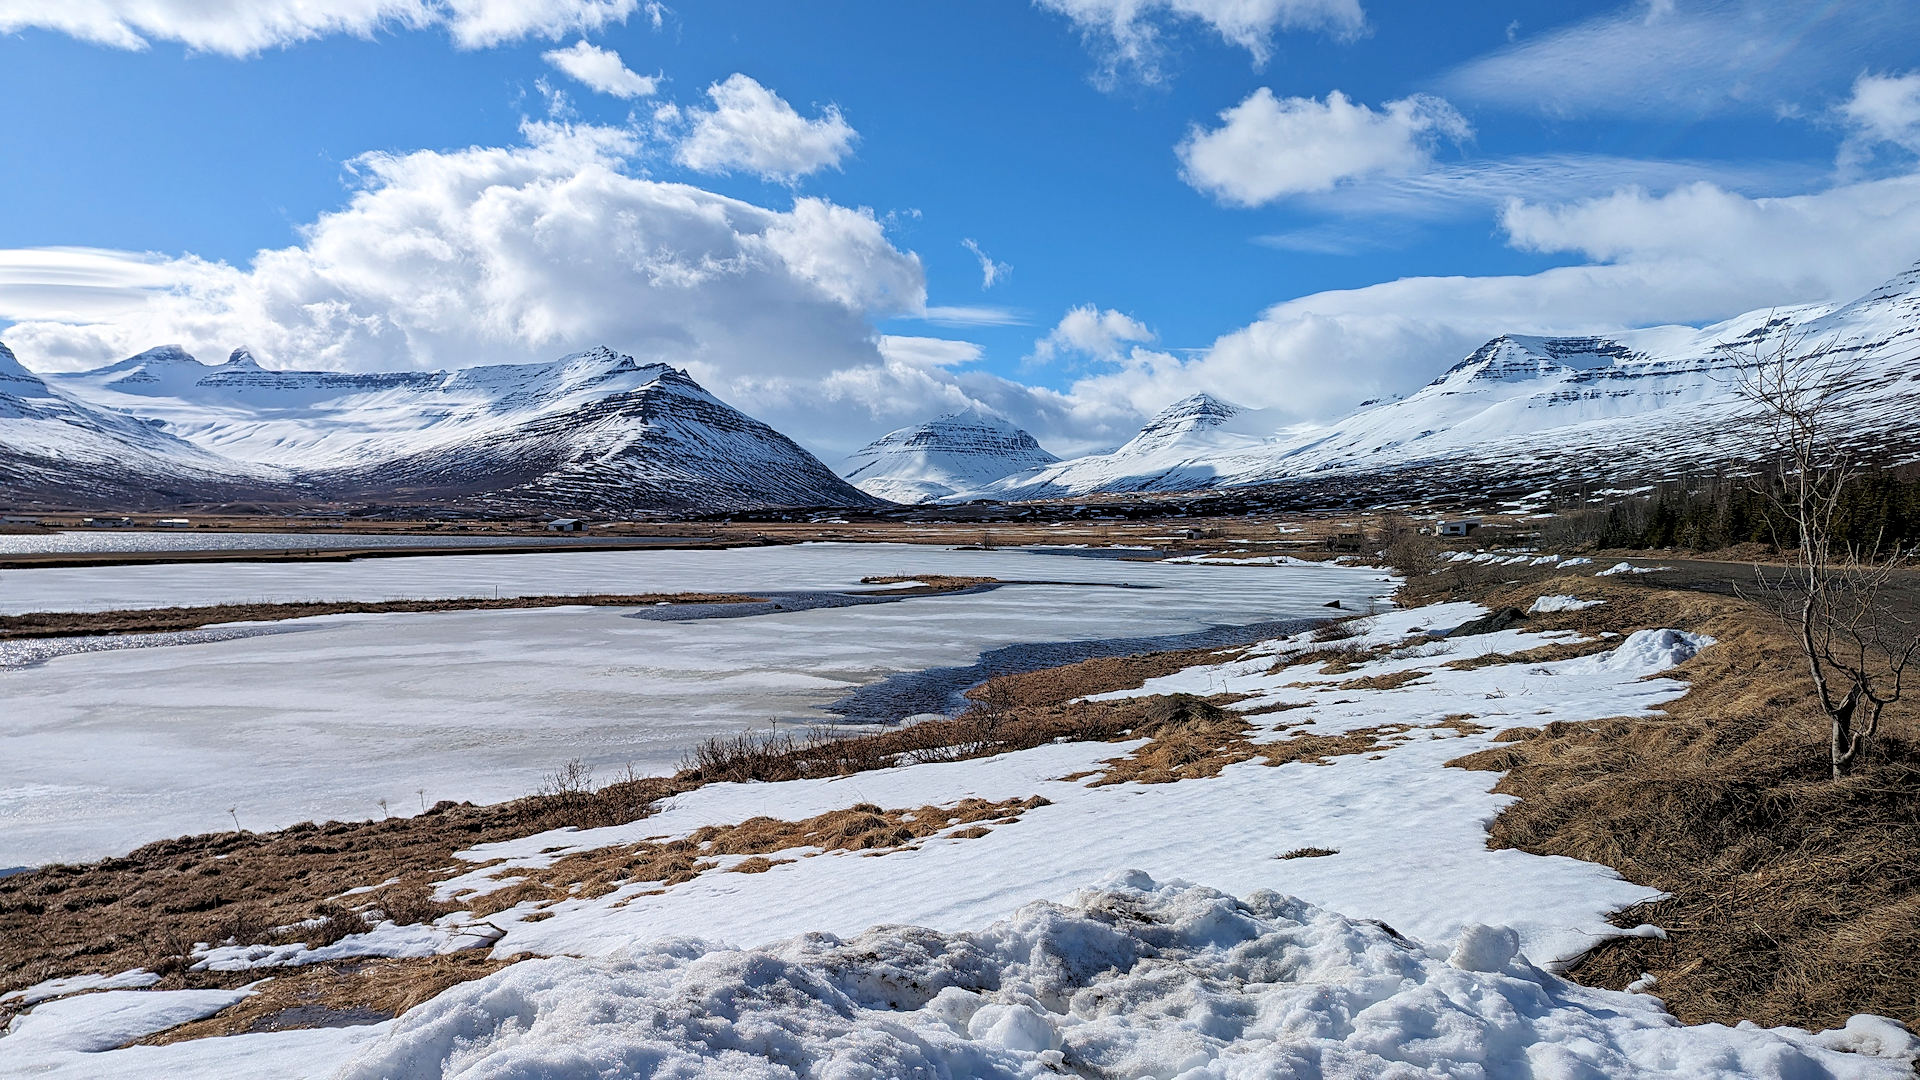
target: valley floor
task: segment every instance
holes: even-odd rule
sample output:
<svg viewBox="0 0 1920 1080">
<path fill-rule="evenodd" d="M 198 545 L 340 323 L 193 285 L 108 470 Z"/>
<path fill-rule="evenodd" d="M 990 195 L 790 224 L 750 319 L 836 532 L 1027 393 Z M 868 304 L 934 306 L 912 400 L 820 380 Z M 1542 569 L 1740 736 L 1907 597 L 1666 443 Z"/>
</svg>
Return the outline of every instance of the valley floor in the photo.
<svg viewBox="0 0 1920 1080">
<path fill-rule="evenodd" d="M 987 683 L 972 713 L 852 741 L 719 746 L 683 774 L 481 808 L 449 806 L 409 820 L 172 841 L 88 868 L 53 868 L 0 880 L 0 1008 L 18 1012 L 0 1043 L 0 1075 L 77 1077 L 1046 1076 L 1910 1077 L 1920 1044 L 1892 1019 L 1819 1015 L 1829 1030 L 1678 1021 L 1659 1000 L 1669 982 L 1700 1000 L 1687 927 L 1613 919 L 1623 908 L 1654 912 L 1686 883 L 1625 879 L 1604 861 L 1570 857 L 1507 823 L 1549 792 L 1537 778 L 1561 739 L 1611 723 L 1651 731 L 1701 722 L 1695 702 L 1753 677 L 1756 642 L 1729 601 L 1658 590 L 1550 561 L 1513 582 L 1234 649 L 1086 663 Z M 1578 985 L 1559 973 L 1643 948 L 1679 950 L 1624 990 Z M 119 910 L 59 947 L 19 944 Z M 1511 626 L 1483 618 L 1508 604 L 1534 612 Z"/>
</svg>

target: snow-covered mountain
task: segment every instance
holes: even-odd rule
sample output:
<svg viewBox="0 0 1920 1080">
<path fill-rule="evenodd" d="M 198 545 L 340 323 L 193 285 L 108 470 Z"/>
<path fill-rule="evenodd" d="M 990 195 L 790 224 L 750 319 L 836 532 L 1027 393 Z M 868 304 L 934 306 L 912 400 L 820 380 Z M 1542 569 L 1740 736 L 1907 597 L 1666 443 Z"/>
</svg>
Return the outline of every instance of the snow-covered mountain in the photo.
<svg viewBox="0 0 1920 1080">
<path fill-rule="evenodd" d="M 1218 478 L 1216 461 L 1262 445 L 1260 414 L 1204 393 L 1183 398 L 1158 414 L 1131 440 L 1111 452 L 1064 461 L 1005 478 L 985 489 L 993 497 L 1014 500 L 1072 496 L 1096 491 L 1111 492 L 1186 490 L 1211 486 Z"/>
<path fill-rule="evenodd" d="M 1058 461 L 1030 435 L 996 414 L 972 407 L 889 433 L 848 457 L 840 466 L 840 475 L 868 494 L 901 503 L 936 501 L 960 492 L 977 491 L 1011 474 L 1024 472 Z"/>
<path fill-rule="evenodd" d="M 269 483 L 286 499 L 456 506 L 501 511 L 613 515 L 639 511 L 725 511 L 758 507 L 875 504 L 791 440 L 723 403 L 679 370 L 599 349 L 540 364 L 494 366 L 430 372 L 356 373 L 267 370 L 241 349 L 220 366 L 203 365 L 177 347 L 167 345 L 93 371 L 36 380 L 61 400 L 142 431 L 163 444 L 166 466 Z"/>
<path fill-rule="evenodd" d="M 1594 337 L 1501 336 L 1485 344 L 1413 395 L 1362 408 L 1337 422 L 1248 436 L 1211 422 L 1217 411 L 1188 399 L 1174 406 L 1117 451 L 1066 461 L 989 486 L 1002 498 L 1073 497 L 1106 492 L 1167 492 L 1277 484 L 1308 485 L 1360 499 L 1611 486 L 1650 482 L 1755 457 L 1755 427 L 1732 389 L 1742 355 L 1765 354 L 1785 341 L 1799 351 L 1825 347 L 1846 361 L 1846 391 L 1839 405 L 1860 446 L 1899 461 L 1920 456 L 1920 265 L 1851 303 L 1754 312 L 1709 327 L 1665 326 Z"/>
<path fill-rule="evenodd" d="M 113 410 L 95 408 L 55 388 L 20 364 L 10 349 L 0 343 L 0 498 L 22 505 L 44 503 L 144 508 L 171 505 L 194 491 L 222 501 L 257 497 L 282 478 L 274 470 L 233 463 L 168 433 L 156 425 Z M 88 497 L 78 504 L 65 497 L 77 491 Z"/>
</svg>

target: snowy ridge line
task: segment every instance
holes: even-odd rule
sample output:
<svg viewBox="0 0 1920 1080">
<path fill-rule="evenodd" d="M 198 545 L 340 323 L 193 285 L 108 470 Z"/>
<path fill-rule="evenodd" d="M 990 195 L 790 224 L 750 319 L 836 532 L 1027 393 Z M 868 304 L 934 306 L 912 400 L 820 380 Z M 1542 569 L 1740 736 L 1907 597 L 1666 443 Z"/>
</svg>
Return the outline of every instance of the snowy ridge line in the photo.
<svg viewBox="0 0 1920 1080">
<path fill-rule="evenodd" d="M 1749 465 L 1754 425 L 1730 384 L 1742 359 L 1722 353 L 1722 342 L 1749 356 L 1798 338 L 1856 364 L 1837 402 L 1860 452 L 1895 463 L 1920 458 L 1920 392 L 1907 377 L 1920 348 L 1920 265 L 1849 303 L 1754 311 L 1708 327 L 1662 326 L 1597 336 L 1502 335 L 1484 344 L 1427 385 L 1404 397 L 1368 403 L 1340 420 L 1279 428 L 1242 409 L 1201 395 L 1178 402 L 1117 450 L 1050 464 L 950 497 L 1017 500 L 1110 494 L 1178 492 L 1271 485 L 1372 502 L 1395 502 L 1411 489 L 1431 497 L 1479 497 L 1492 490 L 1562 492 L 1579 485 L 1651 482 L 1719 465 Z"/>
<path fill-rule="evenodd" d="M 646 510 L 728 510 L 764 507 L 884 505 L 845 483 L 797 443 L 713 397 L 683 371 L 600 348 L 548 363 L 470 368 L 444 372 L 350 373 L 264 370 L 240 349 L 225 365 L 205 366 L 175 347 L 161 347 L 95 371 L 39 377 L 0 353 L 0 500 L 90 506 L 108 499 L 136 507 L 188 503 L 244 489 L 257 499 L 397 502 L 406 505 L 479 505 L 498 510 L 608 514 Z"/>
</svg>

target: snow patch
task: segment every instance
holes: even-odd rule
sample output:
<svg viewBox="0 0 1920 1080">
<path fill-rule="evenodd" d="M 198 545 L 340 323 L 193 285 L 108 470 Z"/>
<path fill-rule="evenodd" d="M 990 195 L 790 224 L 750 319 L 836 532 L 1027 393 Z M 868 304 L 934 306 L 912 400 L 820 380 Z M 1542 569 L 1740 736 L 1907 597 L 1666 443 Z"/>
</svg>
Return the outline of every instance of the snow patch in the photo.
<svg viewBox="0 0 1920 1080">
<path fill-rule="evenodd" d="M 1579 611 L 1604 604 L 1605 600 L 1582 600 L 1569 595 L 1542 595 L 1529 607 L 1527 614 L 1532 615 Z"/>
<path fill-rule="evenodd" d="M 1741 1078 L 1906 1077 L 1915 1042 L 1891 1021 L 1860 1017 L 1843 1032 L 1816 1037 L 1793 1029 L 1682 1027 L 1650 997 L 1583 988 L 1515 960 L 1513 934 L 1503 928 L 1471 927 L 1448 962 L 1435 948 L 1265 889 L 1241 899 L 1196 884 L 1157 882 L 1137 871 L 1112 876 L 1061 904 L 1036 902 L 981 930 L 946 933 L 905 926 L 880 926 L 847 940 L 816 933 L 759 949 L 733 949 L 680 938 L 638 946 L 610 958 L 530 960 L 452 990 L 406 1015 L 341 1071 L 341 1080 L 642 1075 L 687 1077 L 1110 1076 L 1561 1076 Z"/>
</svg>

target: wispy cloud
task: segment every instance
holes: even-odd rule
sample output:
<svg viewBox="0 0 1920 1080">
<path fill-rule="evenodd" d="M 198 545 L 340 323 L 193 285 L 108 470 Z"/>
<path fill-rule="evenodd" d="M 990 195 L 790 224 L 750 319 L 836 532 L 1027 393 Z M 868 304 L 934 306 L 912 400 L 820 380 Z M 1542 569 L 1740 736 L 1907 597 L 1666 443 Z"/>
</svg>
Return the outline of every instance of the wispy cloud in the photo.
<svg viewBox="0 0 1920 1080">
<path fill-rule="evenodd" d="M 1015 326 L 1028 325 L 1030 321 L 1027 313 L 1013 308 L 993 306 L 967 306 L 938 305 L 926 307 L 916 318 L 935 325 L 958 327 L 971 326 Z"/>
<path fill-rule="evenodd" d="M 1558 115 L 1621 114 L 1672 118 L 1675 114 L 1701 116 L 1732 110 L 1789 111 L 1804 98 L 1831 93 L 1865 66 L 1911 63 L 1914 43 L 1920 36 L 1920 4 L 1875 0 L 1810 3 L 1803 0 L 1649 0 L 1531 37 L 1459 67 L 1442 78 L 1437 89 L 1455 100 Z"/>
<path fill-rule="evenodd" d="M 1094 81 L 1109 86 L 1125 78 L 1153 84 L 1163 80 L 1164 34 L 1168 28 L 1190 23 L 1208 27 L 1225 42 L 1247 49 L 1256 65 L 1264 65 L 1271 55 L 1271 39 L 1278 30 L 1323 30 L 1339 37 L 1352 38 L 1365 31 L 1365 15 L 1359 0 L 1033 0 L 1036 5 L 1068 17 L 1081 32 L 1102 65 Z"/>
<path fill-rule="evenodd" d="M 989 256 L 973 238 L 967 238 L 960 241 L 963 247 L 975 256 L 980 266 L 983 290 L 989 290 L 1012 270 L 1009 264 L 996 261 Z"/>
<path fill-rule="evenodd" d="M 242 3 L 210 3 L 205 0 L 87 0 L 83 2 L 16 2 L 0 3 L 0 34 L 38 28 L 113 48 L 144 50 L 155 41 L 177 42 L 193 50 L 242 57 L 319 38 L 343 35 L 368 38 L 383 30 L 443 27 L 460 48 L 482 48 L 532 38 L 557 39 L 569 33 L 593 31 L 626 21 L 639 7 L 639 0 L 543 0 L 537 4 L 513 0 L 248 0 Z"/>
</svg>

